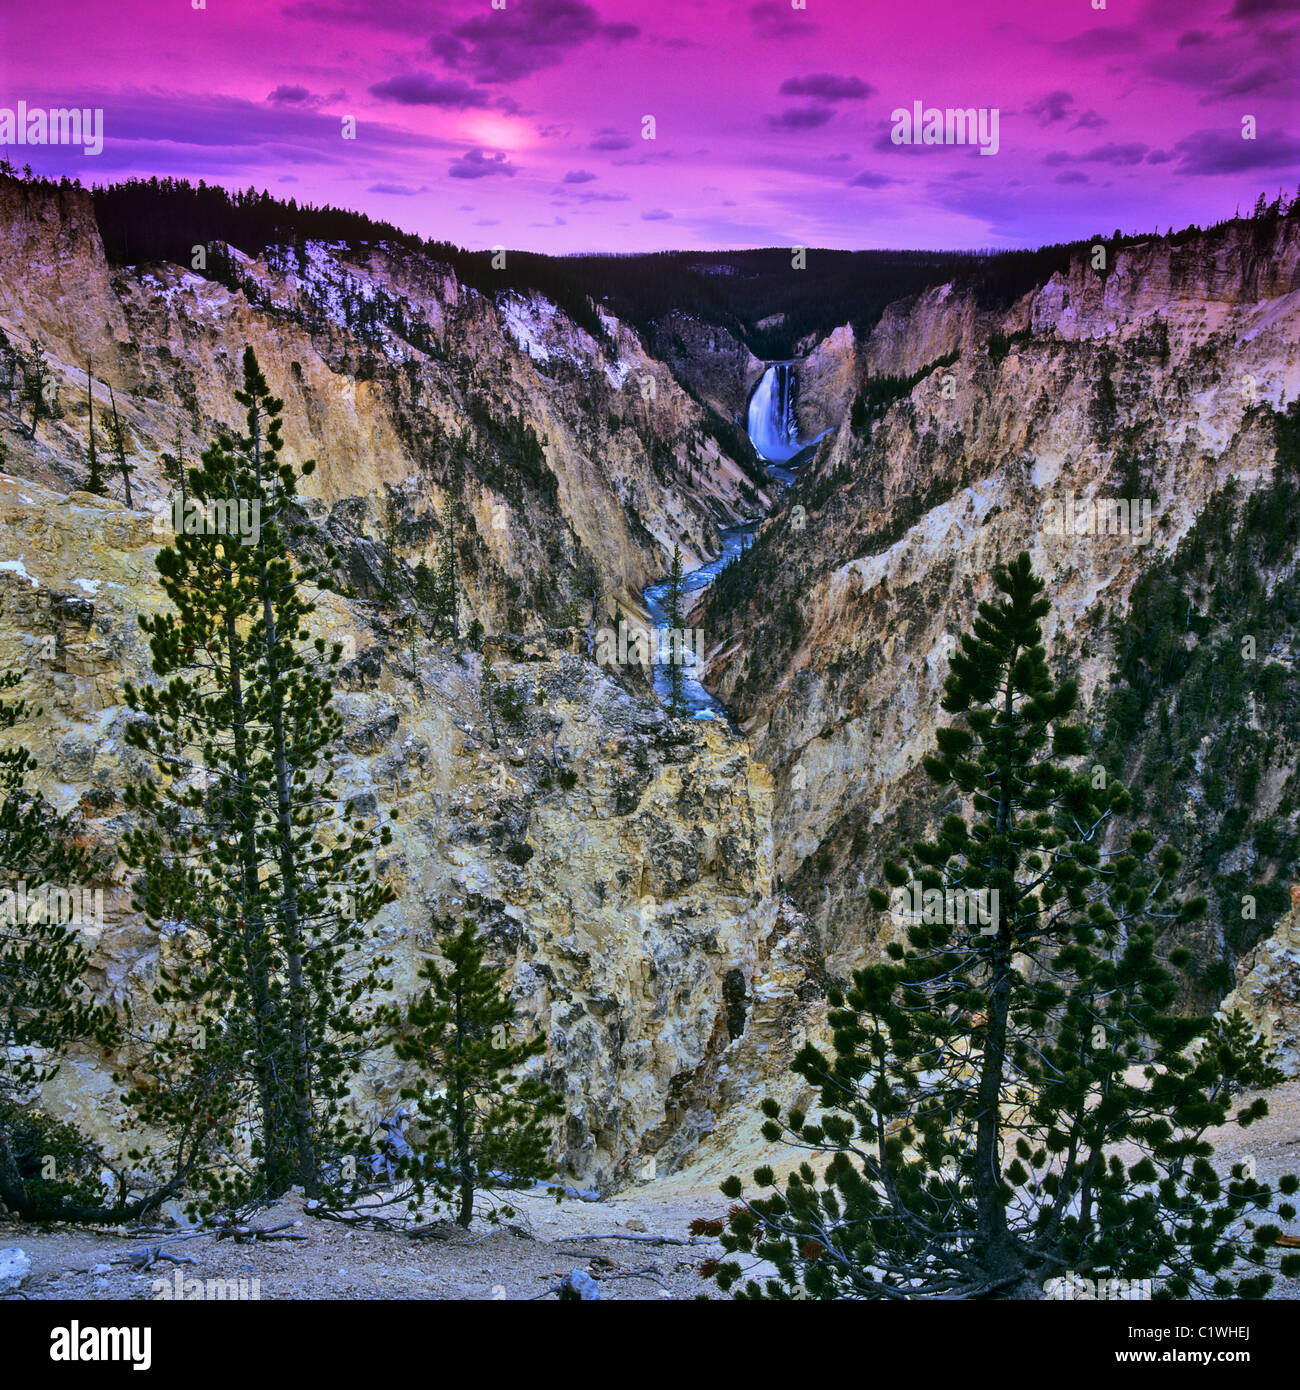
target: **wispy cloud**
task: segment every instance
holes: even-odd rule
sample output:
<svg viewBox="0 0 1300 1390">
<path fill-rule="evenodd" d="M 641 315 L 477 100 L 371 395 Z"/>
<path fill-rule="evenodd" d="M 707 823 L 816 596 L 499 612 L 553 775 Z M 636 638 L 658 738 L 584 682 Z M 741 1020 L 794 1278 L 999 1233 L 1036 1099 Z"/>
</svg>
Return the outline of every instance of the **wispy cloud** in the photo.
<svg viewBox="0 0 1300 1390">
<path fill-rule="evenodd" d="M 791 130 L 811 130 L 827 124 L 834 117 L 834 111 L 831 107 L 815 105 L 788 108 L 777 115 L 769 115 L 766 120 L 771 128 Z"/>
<path fill-rule="evenodd" d="M 1300 139 L 1281 131 L 1266 131 L 1253 140 L 1242 139 L 1239 134 L 1216 129 L 1199 130 L 1177 142 L 1174 147 L 1182 157 L 1174 172 L 1180 174 L 1205 175 L 1287 170 L 1293 171 L 1300 166 Z"/>
<path fill-rule="evenodd" d="M 393 77 L 374 84 L 369 89 L 370 93 L 382 99 L 412 106 L 432 106 L 459 109 L 489 106 L 491 97 L 483 89 L 472 86 L 462 79 L 438 79 L 426 73 L 413 73 Z"/>
<path fill-rule="evenodd" d="M 758 0 L 748 6 L 746 11 L 756 38 L 766 41 L 783 41 L 809 39 L 815 35 L 819 27 L 815 21 L 809 17 L 807 10 L 795 11 L 782 0 Z"/>
<path fill-rule="evenodd" d="M 1074 99 L 1068 91 L 1058 89 L 1047 93 L 1026 105 L 1026 112 L 1036 118 L 1042 127 L 1065 119 L 1075 108 Z"/>
<path fill-rule="evenodd" d="M 785 80 L 779 90 L 782 95 L 803 96 L 826 102 L 834 102 L 865 99 L 877 89 L 856 76 L 839 76 L 828 73 L 818 73 L 800 77 L 792 77 Z"/>
<path fill-rule="evenodd" d="M 871 171 L 863 171 L 849 181 L 849 187 L 863 187 L 873 189 L 879 189 L 899 183 L 899 180 Z"/>
<path fill-rule="evenodd" d="M 1064 164 L 1087 163 L 1099 163 L 1120 166 L 1131 166 L 1142 162 L 1150 147 L 1145 142 L 1110 142 L 1081 154 L 1059 151 L 1048 153 L 1043 162 L 1050 167 Z"/>
<path fill-rule="evenodd" d="M 630 136 L 613 128 L 606 127 L 600 130 L 590 144 L 590 149 L 605 151 L 617 151 L 629 148 L 634 143 Z"/>
</svg>

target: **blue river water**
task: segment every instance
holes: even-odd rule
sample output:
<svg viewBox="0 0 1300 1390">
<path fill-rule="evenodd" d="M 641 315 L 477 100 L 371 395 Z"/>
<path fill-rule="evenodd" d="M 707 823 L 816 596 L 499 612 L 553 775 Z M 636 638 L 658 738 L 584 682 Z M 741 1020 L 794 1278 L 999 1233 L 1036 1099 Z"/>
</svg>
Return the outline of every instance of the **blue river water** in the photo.
<svg viewBox="0 0 1300 1390">
<path fill-rule="evenodd" d="M 683 581 L 683 609 L 689 608 L 691 595 L 708 585 L 717 574 L 738 555 L 749 537 L 753 535 L 760 523 L 758 521 L 720 529 L 724 549 L 715 559 L 685 575 Z M 724 706 L 700 684 L 693 641 L 689 639 L 682 645 L 684 697 L 691 717 L 699 720 L 730 719 Z M 646 609 L 661 635 L 661 648 L 666 649 L 664 635 L 669 631 L 665 606 L 669 583 L 664 581 L 646 587 L 642 595 Z M 655 690 L 662 700 L 668 696 L 668 669 L 666 665 L 656 665 L 653 670 Z"/>
<path fill-rule="evenodd" d="M 809 441 L 800 437 L 794 407 L 795 363 L 770 363 L 751 398 L 747 412 L 747 430 L 752 444 L 769 477 L 784 488 L 793 483 L 798 465 L 811 455 L 812 448 L 828 431 Z M 689 609 L 692 595 L 708 585 L 721 570 L 733 561 L 761 524 L 761 520 L 720 528 L 723 549 L 717 557 L 683 576 L 683 610 Z M 689 633 L 682 652 L 684 697 L 691 717 L 698 720 L 730 720 L 729 711 L 701 684 L 694 633 Z M 665 606 L 669 585 L 666 579 L 644 589 L 643 603 L 660 636 L 660 650 L 667 650 L 668 621 Z M 661 700 L 668 698 L 668 665 L 653 666 L 654 687 Z M 705 653 L 711 643 L 706 632 L 702 645 Z"/>
</svg>

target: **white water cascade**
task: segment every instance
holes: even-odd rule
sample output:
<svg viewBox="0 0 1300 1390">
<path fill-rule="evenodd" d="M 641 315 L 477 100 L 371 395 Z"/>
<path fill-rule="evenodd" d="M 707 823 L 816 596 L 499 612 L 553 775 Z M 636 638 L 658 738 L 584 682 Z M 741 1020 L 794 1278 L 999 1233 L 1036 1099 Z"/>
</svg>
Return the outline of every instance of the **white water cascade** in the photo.
<svg viewBox="0 0 1300 1390">
<path fill-rule="evenodd" d="M 750 399 L 747 420 L 748 434 L 760 458 L 772 465 L 784 465 L 803 450 L 823 437 L 826 431 L 810 440 L 800 437 L 795 405 L 797 386 L 796 363 L 787 361 L 770 364 Z"/>
<path fill-rule="evenodd" d="M 748 432 L 760 457 L 771 463 L 785 463 L 804 447 L 799 439 L 794 401 L 795 377 L 792 363 L 774 363 L 768 367 L 751 398 L 748 411 Z"/>
</svg>

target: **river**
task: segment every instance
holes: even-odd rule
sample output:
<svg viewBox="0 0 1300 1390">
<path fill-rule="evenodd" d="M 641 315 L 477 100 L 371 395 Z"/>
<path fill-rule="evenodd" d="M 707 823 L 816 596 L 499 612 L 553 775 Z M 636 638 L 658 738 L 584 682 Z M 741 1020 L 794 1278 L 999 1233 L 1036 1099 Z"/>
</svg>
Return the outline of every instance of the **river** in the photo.
<svg viewBox="0 0 1300 1390">
<path fill-rule="evenodd" d="M 790 461 L 813 446 L 828 430 L 814 440 L 802 440 L 798 434 L 794 403 L 797 380 L 793 362 L 770 363 L 749 401 L 747 424 L 749 437 L 770 478 L 782 486 L 790 486 L 797 473 Z M 761 523 L 761 519 L 720 529 L 723 548 L 718 556 L 683 576 L 683 611 L 690 607 L 690 596 L 708 585 L 717 574 L 737 556 Z M 688 642 L 683 653 L 684 698 L 691 718 L 698 720 L 730 720 L 729 711 L 703 686 L 699 678 L 696 657 Z M 665 579 L 643 590 L 643 604 L 661 635 L 660 650 L 667 650 L 663 635 L 669 632 L 665 602 L 670 584 Z M 669 693 L 668 668 L 656 664 L 653 670 L 655 691 L 665 702 Z"/>
<path fill-rule="evenodd" d="M 683 579 L 683 610 L 689 607 L 691 595 L 707 585 L 715 575 L 738 555 L 748 537 L 753 535 L 760 522 L 755 522 L 720 528 L 723 550 L 716 558 L 686 574 Z M 683 650 L 683 678 L 684 696 L 690 717 L 698 720 L 731 719 L 725 707 L 705 689 L 698 677 L 696 659 L 688 641 Z M 644 606 L 661 635 L 669 631 L 665 605 L 669 584 L 663 581 L 647 587 L 643 593 Z M 665 702 L 669 692 L 668 669 L 664 664 L 653 667 L 655 691 Z M 666 644 L 661 636 L 661 650 L 666 650 Z"/>
</svg>

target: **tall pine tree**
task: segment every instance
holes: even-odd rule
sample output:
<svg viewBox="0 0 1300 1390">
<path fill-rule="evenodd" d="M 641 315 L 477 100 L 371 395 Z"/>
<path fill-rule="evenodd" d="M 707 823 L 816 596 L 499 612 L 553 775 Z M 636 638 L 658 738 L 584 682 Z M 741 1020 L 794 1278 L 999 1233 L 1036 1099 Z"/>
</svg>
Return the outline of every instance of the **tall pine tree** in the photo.
<svg viewBox="0 0 1300 1390">
<path fill-rule="evenodd" d="M 93 397 L 93 379 L 91 373 L 91 365 L 88 361 L 87 366 L 88 445 L 88 472 L 84 487 L 85 491 L 101 496 L 105 495 L 105 483 L 98 452 L 95 433 Z"/>
<path fill-rule="evenodd" d="M 187 498 L 187 467 L 181 430 L 178 423 L 175 432 L 172 451 L 163 451 L 160 456 L 161 470 L 171 486 L 173 498 L 178 492 L 181 506 L 181 514 L 184 514 Z"/>
<path fill-rule="evenodd" d="M 497 706 L 500 689 L 500 683 L 494 669 L 490 653 L 484 651 L 482 658 L 480 681 L 480 706 L 489 726 L 492 748 L 499 747 L 499 736 L 497 724 Z"/>
<path fill-rule="evenodd" d="M 129 508 L 133 507 L 131 484 L 131 478 L 134 470 L 127 457 L 127 445 L 125 428 L 116 409 L 115 396 L 110 384 L 110 398 L 111 412 L 108 426 L 109 442 L 116 467 L 123 484 L 125 505 Z"/>
<path fill-rule="evenodd" d="M 459 593 L 456 551 L 457 506 L 453 498 L 448 495 L 441 513 L 441 535 L 438 560 L 433 582 L 433 609 L 437 635 L 440 641 L 456 645 L 459 640 Z"/>
<path fill-rule="evenodd" d="M 381 600 L 388 608 L 396 608 L 400 599 L 402 590 L 406 587 L 401 558 L 398 550 L 401 527 L 401 509 L 391 492 L 386 498 L 381 538 L 382 556 L 381 585 Z"/>
<path fill-rule="evenodd" d="M 22 360 L 22 387 L 20 401 L 20 417 L 23 403 L 30 406 L 32 413 L 29 438 L 34 439 L 37 427 L 42 419 L 57 418 L 60 413 L 54 388 L 53 378 L 43 346 L 31 337 L 28 350 Z"/>
<path fill-rule="evenodd" d="M 1177 984 L 1156 953 L 1155 928 L 1193 919 L 1205 902 L 1175 902 L 1168 887 L 1179 856 L 1139 828 L 1121 842 L 1115 821 L 1131 804 L 1119 784 L 1067 765 L 1087 750 L 1083 729 L 1068 722 L 1078 698 L 1075 681 L 1050 679 L 1038 621 L 1050 610 L 1026 554 L 994 573 L 999 599 L 983 603 L 951 666 L 941 707 L 962 721 L 941 729 L 925 770 L 953 798 L 935 839 L 916 843 L 884 870 L 907 940 L 889 944 L 886 962 L 856 971 L 850 989 L 830 994 L 834 1058 L 807 1044 L 791 1064 L 816 1092 L 818 1115 L 765 1102 L 764 1136 L 830 1159 L 819 1176 L 806 1160 L 781 1185 L 769 1166 L 753 1174 L 763 1194 L 745 1200 L 739 1178 L 729 1178 L 722 1191 L 739 1201 L 721 1238 L 729 1253 L 752 1253 L 775 1264 L 775 1278 L 746 1281 L 739 1259 L 727 1259 L 717 1271 L 721 1284 L 749 1297 L 1002 1299 L 1040 1297 L 1048 1281 L 1069 1276 L 1155 1281 L 1161 1297 L 1263 1295 L 1273 1277 L 1262 1269 L 1278 1228 L 1257 1219 L 1274 1204 L 1274 1192 L 1240 1164 L 1226 1181 L 1212 1165 L 1207 1130 L 1228 1121 L 1233 1086 L 1263 1080 L 1258 1057 L 1211 1020 L 1171 1016 Z M 1244 1126 L 1268 1111 L 1258 1099 L 1235 1116 Z M 874 888 L 873 906 L 890 907 L 891 896 Z M 1300 1271 L 1300 1256 L 1281 1260 L 1285 1273 Z M 1283 1196 L 1297 1192 L 1290 1175 L 1278 1183 Z"/>
<path fill-rule="evenodd" d="M 366 1003 L 387 960 L 372 951 L 370 924 L 391 893 L 369 873 L 375 844 L 391 841 L 387 824 L 378 835 L 345 813 L 326 762 L 343 729 L 332 691 L 342 646 L 311 638 L 312 588 L 332 586 L 333 548 L 319 568 L 297 560 L 289 545 L 307 538 L 309 527 L 295 523 L 299 472 L 281 460 L 280 410 L 249 347 L 243 361 L 246 433 L 219 436 L 189 473 L 191 498 L 210 514 L 232 503 L 257 520 L 254 539 L 225 531 L 177 534 L 156 560 L 171 610 L 140 621 L 149 638 L 157 685 L 124 688 L 135 715 L 126 740 L 151 755 L 159 774 L 126 792 L 141 822 L 123 841 L 122 858 L 138 871 L 138 904 L 170 940 L 156 997 L 168 1025 L 131 1097 L 144 1117 L 213 1157 L 210 1201 L 234 1202 L 254 1191 L 273 1195 L 298 1182 L 310 1193 L 337 1194 L 343 1155 L 353 1142 L 344 1108 L 348 1083 L 374 1038 Z M 215 1161 L 232 1150 L 236 1123 L 245 1112 L 255 1115 L 257 1171 L 251 1182 Z"/>
</svg>

